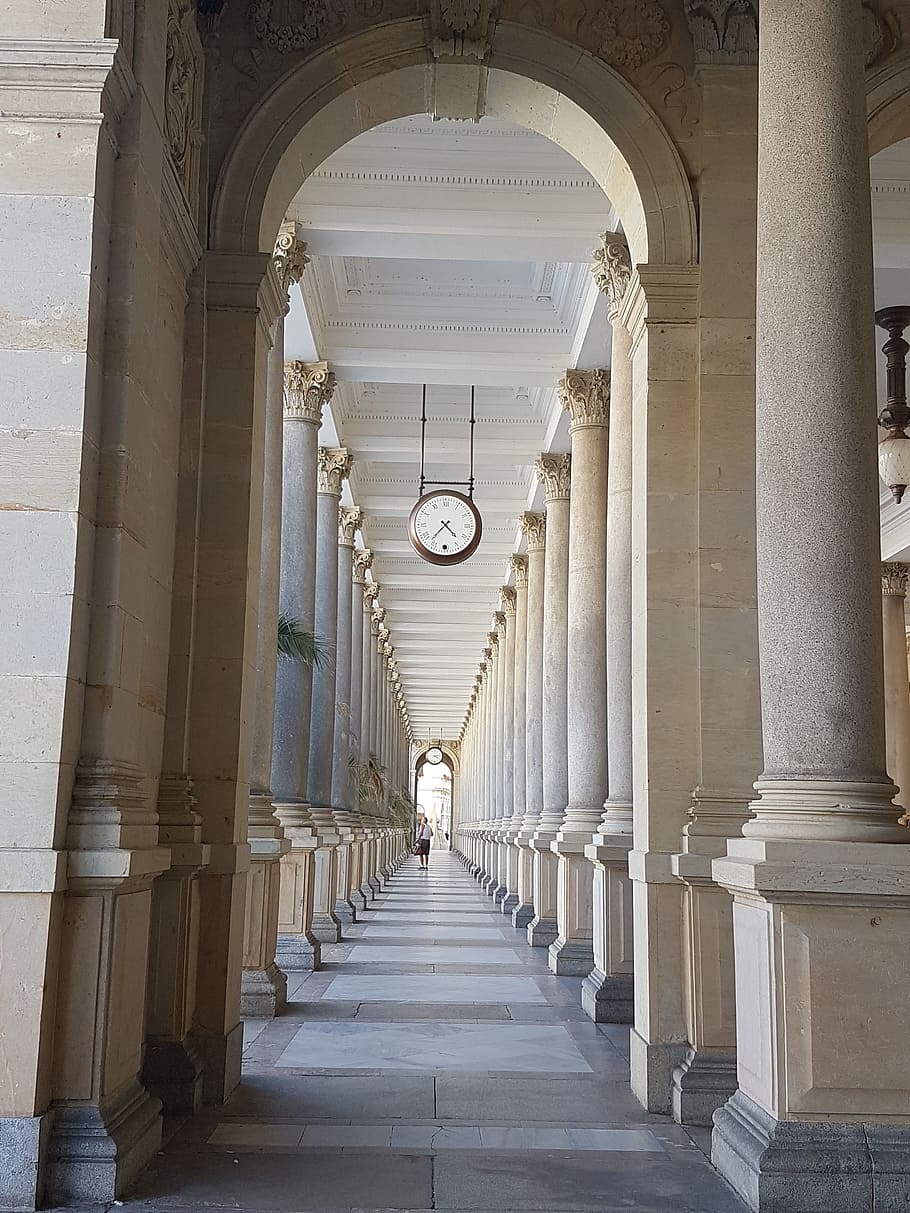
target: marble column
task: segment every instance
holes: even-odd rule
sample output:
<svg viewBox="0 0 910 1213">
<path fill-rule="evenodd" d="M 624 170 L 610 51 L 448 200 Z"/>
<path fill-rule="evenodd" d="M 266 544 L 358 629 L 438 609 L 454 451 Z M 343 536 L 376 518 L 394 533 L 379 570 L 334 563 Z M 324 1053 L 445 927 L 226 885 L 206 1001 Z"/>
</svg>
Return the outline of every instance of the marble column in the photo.
<svg viewBox="0 0 910 1213">
<path fill-rule="evenodd" d="M 607 791 L 606 677 L 606 535 L 610 376 L 602 370 L 584 371 L 568 371 L 559 386 L 560 399 L 569 413 L 572 444 L 572 480 L 570 501 L 567 630 L 567 777 L 568 801 L 565 816 L 551 850 L 558 856 L 557 897 L 558 936 L 549 950 L 549 966 L 556 974 L 586 976 L 593 968 L 593 868 L 585 853 L 599 824 Z"/>
<path fill-rule="evenodd" d="M 502 862 L 502 877 L 505 888 L 500 905 L 503 914 L 511 915 L 518 903 L 518 850 L 515 845 L 515 837 L 521 825 L 524 806 L 516 814 L 515 799 L 515 712 L 516 654 L 518 650 L 518 594 L 514 586 L 504 585 L 499 592 L 499 604 L 506 619 L 505 683 L 503 688 L 502 761 L 503 776 L 502 781 L 502 841 L 500 845 Z"/>
<path fill-rule="evenodd" d="M 526 928 L 534 917 L 534 877 L 535 853 L 531 845 L 543 807 L 542 755 L 543 638 L 546 519 L 544 513 L 526 512 L 521 517 L 521 527 L 527 546 L 527 632 L 526 643 L 524 744 L 525 766 L 525 801 L 523 818 L 517 841 L 521 852 L 519 864 L 519 902 L 513 914 L 513 925 Z"/>
<path fill-rule="evenodd" d="M 337 942 L 341 937 L 341 924 L 335 912 L 339 848 L 347 846 L 347 834 L 340 832 L 331 804 L 333 758 L 336 730 L 336 656 L 333 650 L 332 656 L 313 671 L 310 713 L 308 794 L 311 816 L 317 828 L 319 843 L 316 854 L 313 924 L 313 934 L 323 942 Z M 318 451 L 317 481 L 316 578 L 315 634 L 334 647 L 337 634 L 338 585 L 338 510 L 342 484 L 350 469 L 350 458 L 346 449 L 320 447 Z"/>
<path fill-rule="evenodd" d="M 499 905 L 507 892 L 503 867 L 505 845 L 503 839 L 505 823 L 505 742 L 507 643 L 507 623 L 505 613 L 499 610 L 494 613 L 494 622 L 497 636 L 494 728 L 493 733 L 493 757 L 495 809 L 491 830 L 494 881 L 490 891 L 495 905 Z M 511 814 L 511 803 L 507 812 Z"/>
<path fill-rule="evenodd" d="M 905 818 L 910 812 L 910 687 L 908 683 L 907 640 L 905 612 L 909 567 L 906 563 L 888 562 L 882 565 L 882 599 L 886 756 L 887 772 L 898 788 L 896 803 L 903 811 Z"/>
<path fill-rule="evenodd" d="M 498 809 L 496 738 L 497 734 L 500 649 L 500 638 L 498 628 L 494 628 L 487 636 L 489 646 L 487 707 L 485 727 L 486 737 L 485 741 L 486 795 L 485 829 L 484 833 L 485 847 L 485 877 L 482 883 L 485 890 L 491 897 L 498 885 L 498 872 L 497 868 L 498 854 L 495 838 L 495 826 Z"/>
<path fill-rule="evenodd" d="M 355 876 L 360 857 L 361 833 L 357 827 L 359 819 L 353 803 L 353 783 L 350 762 L 352 751 L 352 691 L 353 653 L 352 636 L 353 562 L 355 536 L 362 522 L 362 511 L 357 507 L 338 507 L 337 590 L 337 613 L 335 655 L 335 731 L 332 755 L 331 804 L 336 821 L 348 832 L 348 845 L 337 850 L 338 866 L 335 913 L 342 921 L 353 922 L 356 918 L 356 906 L 352 898 Z"/>
<path fill-rule="evenodd" d="M 313 931 L 316 835 L 307 800 L 309 729 L 312 668 L 303 662 L 286 659 L 278 663 L 271 782 L 275 811 L 292 848 L 281 862 L 280 875 L 277 962 L 283 971 L 319 968 L 320 945 Z M 333 394 L 336 379 L 326 363 L 289 362 L 285 368 L 281 539 L 279 603 L 282 612 L 301 630 L 312 632 L 315 625 L 316 490 L 318 435 L 323 409 Z"/>
<path fill-rule="evenodd" d="M 606 548 L 606 666 L 608 779 L 609 789 L 602 820 L 585 853 L 594 864 L 593 917 L 594 967 L 582 984 L 582 1007 L 597 1022 L 631 1022 L 633 1018 L 632 888 L 628 873 L 628 855 L 632 842 L 632 430 L 632 390 L 631 335 L 620 319 L 620 307 L 631 278 L 631 261 L 625 240 L 610 233 L 603 237 L 603 254 L 594 264 L 595 281 L 606 297 L 612 330 Z"/>
<path fill-rule="evenodd" d="M 569 503 L 571 479 L 571 457 L 566 454 L 542 454 L 537 461 L 537 473 L 545 491 L 547 536 L 544 571 L 544 615 L 542 681 L 542 763 L 543 805 L 532 843 L 534 851 L 534 917 L 528 927 L 528 939 L 532 946 L 549 946 L 557 939 L 557 858 L 550 848 L 561 826 L 568 800 L 567 740 L 567 638 L 568 616 Z"/>
<path fill-rule="evenodd" d="M 798 15 L 782 0 L 763 4 L 759 65 L 759 136 L 756 449 L 757 455 L 757 555 L 762 723 L 765 765 L 743 838 L 732 839 L 712 871 L 734 897 L 738 1090 L 715 1115 L 711 1159 L 752 1210 L 895 1208 L 910 1201 L 910 1066 L 903 1012 L 910 997 L 908 966 L 910 852 L 885 768 L 880 549 L 873 353 L 873 279 L 863 26 L 866 13 L 859 0 L 801 0 Z M 824 401 L 824 438 L 806 414 L 806 401 Z"/>
<path fill-rule="evenodd" d="M 528 623 L 528 559 L 526 555 L 513 554 L 510 562 L 515 581 L 515 613 L 513 681 L 512 748 L 512 818 L 509 831 L 510 844 L 515 851 L 512 859 L 515 874 L 514 901 L 509 908 L 515 928 L 524 928 L 531 917 L 529 899 L 532 891 L 533 871 L 532 856 L 520 839 L 526 808 L 527 641 Z"/>
<path fill-rule="evenodd" d="M 361 779 L 359 774 L 363 761 L 364 735 L 364 706 L 369 697 L 367 680 L 369 676 L 369 612 L 365 597 L 366 575 L 373 562 L 372 550 L 360 549 L 353 552 L 351 619 L 351 652 L 352 658 L 350 720 L 352 748 L 351 795 L 353 808 L 357 814 L 362 833 L 359 854 L 359 868 L 352 881 L 352 897 L 358 909 L 363 909 L 372 898 L 372 890 L 369 885 L 372 826 L 361 799 Z"/>
</svg>

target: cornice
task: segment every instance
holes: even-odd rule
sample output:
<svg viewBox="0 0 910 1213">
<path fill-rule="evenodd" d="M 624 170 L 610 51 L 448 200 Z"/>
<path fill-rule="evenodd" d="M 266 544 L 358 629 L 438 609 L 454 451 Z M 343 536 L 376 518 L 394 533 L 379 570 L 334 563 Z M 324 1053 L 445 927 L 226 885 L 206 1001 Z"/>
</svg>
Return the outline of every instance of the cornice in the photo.
<svg viewBox="0 0 910 1213">
<path fill-rule="evenodd" d="M 428 187 L 443 186 L 450 188 L 492 188 L 548 190 L 582 190 L 601 193 L 599 185 L 590 177 L 552 176 L 535 176 L 524 174 L 418 173 L 397 172 L 389 170 L 355 170 L 327 169 L 314 172 L 307 180 L 334 182 L 359 182 L 372 184 L 417 187 L 424 185 Z"/>
<path fill-rule="evenodd" d="M 326 330 L 348 330 L 394 332 L 414 332 L 509 336 L 544 336 L 565 337 L 569 335 L 569 330 L 565 325 L 545 326 L 516 325 L 510 326 L 444 322 L 385 321 L 352 319 L 338 320 L 325 320 L 322 327 Z"/>
</svg>

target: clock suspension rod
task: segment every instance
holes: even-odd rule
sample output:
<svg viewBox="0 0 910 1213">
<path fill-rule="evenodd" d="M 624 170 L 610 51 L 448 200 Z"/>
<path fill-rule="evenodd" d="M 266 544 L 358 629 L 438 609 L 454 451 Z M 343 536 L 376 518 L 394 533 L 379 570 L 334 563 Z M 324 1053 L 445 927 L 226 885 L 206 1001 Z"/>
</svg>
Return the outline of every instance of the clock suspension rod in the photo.
<svg viewBox="0 0 910 1213">
<path fill-rule="evenodd" d="M 470 457 L 469 480 L 469 496 L 472 500 L 474 489 L 474 428 L 476 423 L 475 412 L 475 385 L 471 386 L 471 407 L 469 428 L 470 440 Z"/>
<path fill-rule="evenodd" d="M 421 498 L 424 494 L 426 485 L 425 470 L 425 436 L 427 420 L 426 411 L 427 387 L 424 383 L 422 391 L 421 437 L 420 485 L 419 495 Z"/>
</svg>

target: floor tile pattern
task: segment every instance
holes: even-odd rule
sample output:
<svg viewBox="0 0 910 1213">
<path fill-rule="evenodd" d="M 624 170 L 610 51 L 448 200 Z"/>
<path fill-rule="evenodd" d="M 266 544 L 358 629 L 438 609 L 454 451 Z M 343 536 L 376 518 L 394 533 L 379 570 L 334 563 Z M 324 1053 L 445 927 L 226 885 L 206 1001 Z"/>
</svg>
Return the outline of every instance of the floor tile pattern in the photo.
<svg viewBox="0 0 910 1213">
<path fill-rule="evenodd" d="M 336 946 L 325 947 L 323 970 L 290 975 L 288 1011 L 274 1020 L 246 1022 L 244 1080 L 227 1105 L 169 1127 L 168 1144 L 124 1207 L 130 1213 L 426 1213 L 667 1213 L 744 1213 L 743 1207 L 711 1167 L 703 1151 L 705 1135 L 692 1136 L 667 1118 L 645 1114 L 628 1086 L 628 1028 L 592 1024 L 580 1009 L 579 979 L 552 976 L 542 949 L 531 949 L 452 855 L 434 852 L 428 874 L 411 859 L 384 887 Z"/>
</svg>

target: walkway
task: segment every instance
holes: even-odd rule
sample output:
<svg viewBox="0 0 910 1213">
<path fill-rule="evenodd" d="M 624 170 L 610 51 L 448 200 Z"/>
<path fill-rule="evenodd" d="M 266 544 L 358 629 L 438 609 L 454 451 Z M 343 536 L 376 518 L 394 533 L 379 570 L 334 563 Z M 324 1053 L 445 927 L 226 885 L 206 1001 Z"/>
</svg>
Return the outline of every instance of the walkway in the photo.
<svg viewBox="0 0 910 1213">
<path fill-rule="evenodd" d="M 324 970 L 292 979 L 289 1012 L 278 1020 L 249 1023 L 244 1084 L 226 1108 L 182 1124 L 126 1209 L 147 1211 L 218 1210 L 362 1213 L 391 1210 L 580 1211 L 660 1213 L 739 1213 L 741 1207 L 685 1131 L 666 1119 L 645 1115 L 627 1089 L 627 1029 L 590 1023 L 579 1008 L 579 981 L 550 975 L 543 952 L 529 948 L 452 855 L 435 852 L 428 876 L 411 859 L 340 945 L 326 950 Z"/>
</svg>

